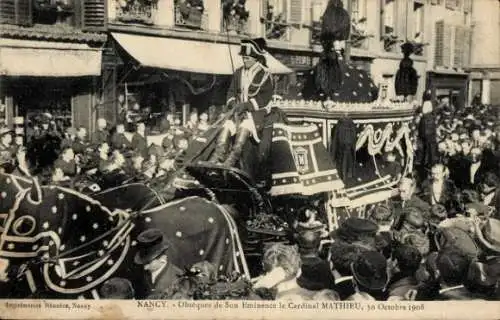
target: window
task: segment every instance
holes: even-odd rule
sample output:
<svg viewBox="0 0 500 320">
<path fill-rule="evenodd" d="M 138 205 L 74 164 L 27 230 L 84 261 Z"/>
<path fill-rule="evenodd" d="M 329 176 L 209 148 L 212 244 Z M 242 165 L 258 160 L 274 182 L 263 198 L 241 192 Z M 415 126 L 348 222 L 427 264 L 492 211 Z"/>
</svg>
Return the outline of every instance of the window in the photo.
<svg viewBox="0 0 500 320">
<path fill-rule="evenodd" d="M 288 15 L 289 10 L 287 0 L 264 0 L 263 7 L 264 12 L 264 16 L 265 34 L 267 39 L 273 39 L 286 40 L 288 37 Z"/>
<path fill-rule="evenodd" d="M 452 28 L 449 24 L 445 24 L 443 20 L 441 20 L 436 22 L 435 27 L 435 45 L 434 60 L 436 66 L 446 67 L 450 67 L 451 63 L 451 56 L 452 32 Z"/>
<path fill-rule="evenodd" d="M 446 8 L 452 10 L 461 10 L 461 6 L 462 2 L 461 0 L 446 0 L 445 5 Z"/>
<path fill-rule="evenodd" d="M 247 34 L 249 25 L 248 21 L 250 13 L 247 9 L 244 2 L 236 0 L 222 0 L 222 7 L 223 29 L 233 33 L 242 34 Z"/>
<path fill-rule="evenodd" d="M 202 0 L 174 0 L 175 12 L 175 25 L 180 26 L 196 29 L 206 29 L 207 17 L 205 12 L 204 1 Z"/>
<path fill-rule="evenodd" d="M 367 5 L 366 0 L 351 0 L 352 2 L 351 3 L 352 7 L 351 16 L 352 20 L 356 22 L 360 22 L 361 21 L 366 23 L 367 13 Z"/>
<path fill-rule="evenodd" d="M 33 21 L 32 8 L 32 4 L 31 0 L 0 0 L 0 23 L 5 24 L 10 24 L 23 25 L 27 26 L 32 25 Z"/>
<path fill-rule="evenodd" d="M 423 4 L 418 2 L 414 2 L 413 12 L 414 16 L 413 35 L 413 40 L 418 43 L 423 43 L 424 37 L 423 38 L 424 32 L 424 6 Z"/>
<path fill-rule="evenodd" d="M 381 37 L 384 43 L 384 51 L 394 51 L 398 42 L 397 17 L 397 8 L 395 0 L 383 0 L 383 5 L 381 11 Z"/>
</svg>

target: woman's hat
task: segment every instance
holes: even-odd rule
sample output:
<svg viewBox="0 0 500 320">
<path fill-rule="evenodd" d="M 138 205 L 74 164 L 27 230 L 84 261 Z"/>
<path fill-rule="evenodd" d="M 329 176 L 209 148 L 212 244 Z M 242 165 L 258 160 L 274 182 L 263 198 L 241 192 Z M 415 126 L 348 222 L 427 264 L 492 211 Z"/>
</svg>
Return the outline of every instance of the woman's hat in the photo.
<svg viewBox="0 0 500 320">
<path fill-rule="evenodd" d="M 476 235 L 480 243 L 481 243 L 487 248 L 500 254 L 500 220 L 491 218 L 489 218 L 484 225 L 480 228 L 478 224 L 476 224 Z"/>
<path fill-rule="evenodd" d="M 476 243 L 469 233 L 461 229 L 454 227 L 445 227 L 447 228 L 438 229 L 434 236 L 434 241 L 437 249 L 441 251 L 444 250 L 453 250 L 461 253 L 466 255 L 470 257 L 476 257 L 479 255 L 480 251 Z"/>
<path fill-rule="evenodd" d="M 155 259 L 167 250 L 169 246 L 164 240 L 163 233 L 158 229 L 148 229 L 140 234 L 137 238 L 137 242 L 138 251 L 134 258 L 134 261 L 136 264 L 143 265 L 148 263 Z"/>
<path fill-rule="evenodd" d="M 380 290 L 384 289 L 388 281 L 387 266 L 386 258 L 380 253 L 376 251 L 367 251 L 362 253 L 355 262 L 352 263 L 351 268 L 354 278 L 358 284 L 370 290 Z"/>
</svg>

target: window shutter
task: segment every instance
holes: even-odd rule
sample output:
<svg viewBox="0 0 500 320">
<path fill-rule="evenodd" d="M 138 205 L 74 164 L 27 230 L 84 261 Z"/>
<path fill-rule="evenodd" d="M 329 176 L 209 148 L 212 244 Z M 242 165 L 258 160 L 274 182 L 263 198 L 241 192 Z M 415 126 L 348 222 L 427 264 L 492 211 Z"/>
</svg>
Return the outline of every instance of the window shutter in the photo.
<svg viewBox="0 0 500 320">
<path fill-rule="evenodd" d="M 443 66 L 444 64 L 443 48 L 444 44 L 444 22 L 445 21 L 441 20 L 435 23 L 435 41 L 434 64 L 437 66 Z"/>
<path fill-rule="evenodd" d="M 453 66 L 459 68 L 463 68 L 464 48 L 465 43 L 464 39 L 465 35 L 465 30 L 464 28 L 460 26 L 456 26 L 455 28 L 454 47 L 454 51 Z"/>
<path fill-rule="evenodd" d="M 293 23 L 302 24 L 303 18 L 303 1 L 301 0 L 289 0 L 290 2 L 290 12 L 288 21 L 289 23 Z"/>
<path fill-rule="evenodd" d="M 464 28 L 463 47 L 463 66 L 467 68 L 470 64 L 470 51 L 472 31 L 470 28 Z"/>
<path fill-rule="evenodd" d="M 80 21 L 79 25 L 83 30 L 88 31 L 104 31 L 107 26 L 107 12 L 106 7 L 105 0 L 83 0 L 75 2 L 80 5 L 78 12 L 80 16 L 78 20 Z"/>
<path fill-rule="evenodd" d="M 32 25 L 32 0 L 0 0 L 0 24 L 14 24 L 19 25 L 28 26 Z"/>
<path fill-rule="evenodd" d="M 451 58 L 451 53 L 452 33 L 452 29 L 451 25 L 445 23 L 444 26 L 443 48 L 443 66 L 448 67 L 450 67 L 452 63 Z"/>
</svg>

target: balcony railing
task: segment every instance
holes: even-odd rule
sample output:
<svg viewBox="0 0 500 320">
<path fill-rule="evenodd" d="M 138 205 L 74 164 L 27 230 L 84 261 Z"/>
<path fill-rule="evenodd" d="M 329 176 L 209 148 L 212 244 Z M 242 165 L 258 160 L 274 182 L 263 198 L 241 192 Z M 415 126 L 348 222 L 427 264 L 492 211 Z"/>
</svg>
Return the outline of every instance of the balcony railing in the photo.
<svg viewBox="0 0 500 320">
<path fill-rule="evenodd" d="M 131 23 L 153 24 L 153 14 L 157 7 L 157 1 L 139 0 L 116 0 L 116 11 L 117 9 L 116 18 L 117 20 L 122 22 Z"/>
<path fill-rule="evenodd" d="M 205 10 L 202 0 L 176 0 L 175 3 L 175 25 L 195 29 L 207 29 L 208 16 Z"/>
<path fill-rule="evenodd" d="M 364 16 L 363 18 L 354 20 L 351 23 L 351 28 L 350 43 L 352 47 L 357 48 L 365 48 L 367 47 L 367 43 L 366 39 L 367 39 L 374 36 L 372 34 L 368 34 L 366 30 L 366 19 Z"/>
<path fill-rule="evenodd" d="M 226 31 L 230 33 L 231 34 L 249 34 L 250 26 L 249 20 L 245 20 L 238 17 L 228 17 L 230 18 L 224 20 L 224 31 Z"/>
<path fill-rule="evenodd" d="M 290 25 L 283 16 L 282 14 L 274 16 L 272 14 L 268 14 L 268 16 L 260 19 L 262 24 L 264 24 L 265 28 L 265 34 L 267 39 L 278 40 L 287 40 L 288 36 L 288 30 Z"/>
<path fill-rule="evenodd" d="M 398 37 L 399 36 L 392 34 L 394 33 L 385 33 L 387 34 L 383 34 L 382 37 L 381 37 L 384 44 L 384 50 L 387 52 L 395 52 L 396 50 L 396 45 L 401 42 Z"/>
</svg>

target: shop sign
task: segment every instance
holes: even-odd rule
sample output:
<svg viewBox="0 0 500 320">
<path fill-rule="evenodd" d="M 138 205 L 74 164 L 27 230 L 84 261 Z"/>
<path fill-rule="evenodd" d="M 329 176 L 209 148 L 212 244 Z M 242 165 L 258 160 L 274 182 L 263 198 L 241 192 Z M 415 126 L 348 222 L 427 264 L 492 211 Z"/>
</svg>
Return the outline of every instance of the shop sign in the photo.
<svg viewBox="0 0 500 320">
<path fill-rule="evenodd" d="M 295 67 L 311 67 L 313 64 L 313 58 L 310 56 L 299 55 L 283 54 L 273 54 L 273 56 L 283 63 L 288 66 Z"/>
</svg>

